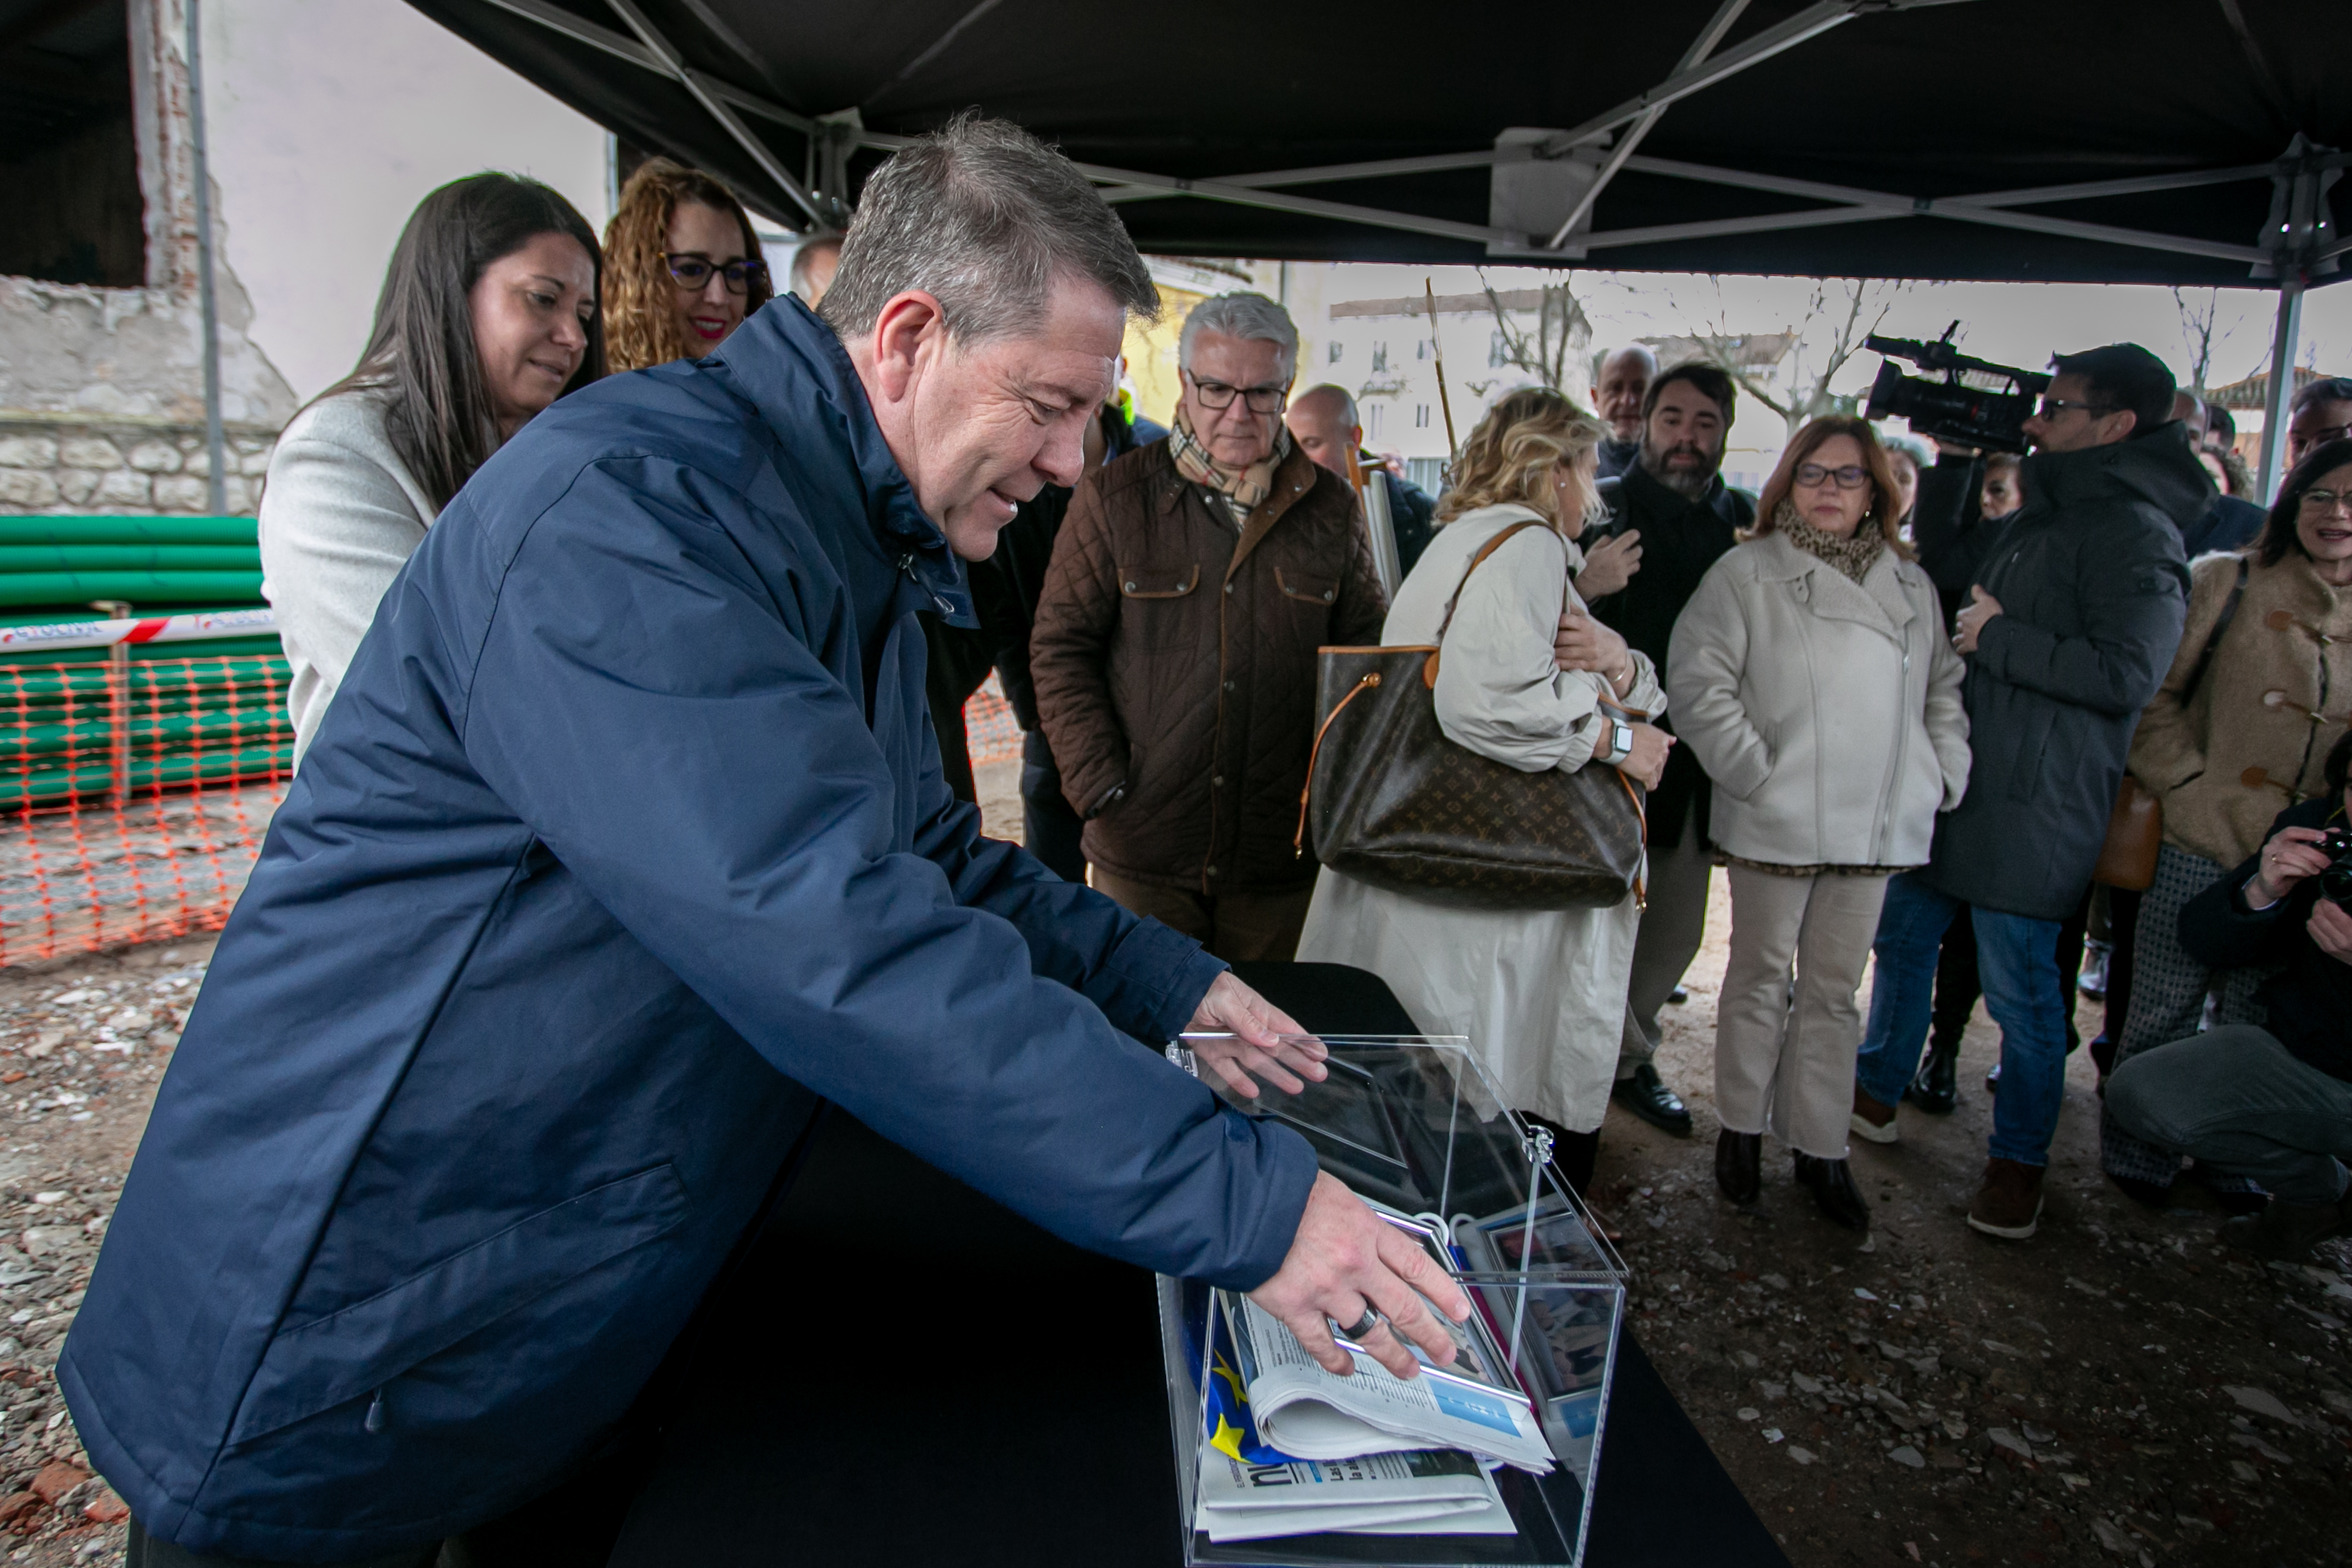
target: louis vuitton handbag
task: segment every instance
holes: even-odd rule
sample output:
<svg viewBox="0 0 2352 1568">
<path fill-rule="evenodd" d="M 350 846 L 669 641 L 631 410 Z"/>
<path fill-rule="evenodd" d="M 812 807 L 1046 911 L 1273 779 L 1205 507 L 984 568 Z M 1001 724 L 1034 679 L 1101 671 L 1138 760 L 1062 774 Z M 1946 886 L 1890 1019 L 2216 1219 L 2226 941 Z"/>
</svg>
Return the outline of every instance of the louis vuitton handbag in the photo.
<svg viewBox="0 0 2352 1568">
<path fill-rule="evenodd" d="M 1645 834 L 1643 789 L 1618 768 L 1599 762 L 1572 770 L 1524 771 L 1465 749 L 1442 734 L 1433 696 L 1441 660 L 1438 645 L 1320 649 L 1318 715 L 1296 846 L 1303 854 L 1308 829 L 1319 862 L 1362 883 L 1437 904 L 1496 910 L 1544 910 L 1615 905 L 1631 893 L 1639 900 Z M 1472 571 L 1532 520 L 1506 529 L 1479 550 L 1456 586 L 1455 601 Z M 1602 711 L 1630 722 L 1648 715 L 1604 703 Z M 1450 601 L 1438 633 L 1440 645 L 1454 608 Z"/>
</svg>

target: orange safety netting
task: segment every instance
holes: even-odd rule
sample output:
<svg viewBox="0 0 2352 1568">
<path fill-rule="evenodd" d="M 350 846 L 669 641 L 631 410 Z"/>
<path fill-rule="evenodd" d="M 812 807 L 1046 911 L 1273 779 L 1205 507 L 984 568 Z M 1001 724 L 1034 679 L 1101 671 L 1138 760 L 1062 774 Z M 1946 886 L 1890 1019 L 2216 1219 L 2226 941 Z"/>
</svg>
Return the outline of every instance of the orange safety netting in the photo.
<svg viewBox="0 0 2352 1568">
<path fill-rule="evenodd" d="M 1023 733 L 1009 705 L 1003 694 L 996 675 L 992 674 L 964 706 L 969 758 L 975 768 L 992 763 L 1018 758 L 1022 753 Z"/>
<path fill-rule="evenodd" d="M 287 665 L 274 654 L 241 653 L 110 663 L 0 664 L 0 966 L 221 926 L 245 883 L 268 827 L 291 778 L 293 735 L 282 704 Z"/>
<path fill-rule="evenodd" d="M 124 663 L 0 664 L 0 966 L 220 927 L 242 891 L 272 817 L 291 779 L 293 736 L 282 704 L 287 665 L 275 655 L 247 653 Z M 970 749 L 975 767 L 1019 758 L 1023 734 L 992 676 L 966 706 Z"/>
</svg>

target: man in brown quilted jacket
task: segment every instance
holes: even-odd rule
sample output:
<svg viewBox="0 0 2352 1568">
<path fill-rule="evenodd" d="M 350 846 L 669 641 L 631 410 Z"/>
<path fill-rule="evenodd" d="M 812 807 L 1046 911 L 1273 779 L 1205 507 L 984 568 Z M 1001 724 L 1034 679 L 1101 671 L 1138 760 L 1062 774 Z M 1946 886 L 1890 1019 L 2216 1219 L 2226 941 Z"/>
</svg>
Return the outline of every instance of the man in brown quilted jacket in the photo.
<svg viewBox="0 0 2352 1568">
<path fill-rule="evenodd" d="M 1082 483 L 1057 539 L 1032 634 L 1031 659 L 1039 712 L 1071 805 L 1086 821 L 1083 841 L 1096 889 L 1195 938 L 1226 961 L 1292 958 L 1318 867 L 1293 849 L 1314 727 L 1318 646 L 1376 643 L 1386 611 L 1360 507 L 1347 483 L 1312 463 L 1283 425 L 1283 410 L 1297 362 L 1297 330 L 1282 308 L 1260 295 L 1238 293 L 1204 301 L 1187 318 L 1179 344 L 1183 389 L 1172 436 L 1121 457 Z"/>
</svg>

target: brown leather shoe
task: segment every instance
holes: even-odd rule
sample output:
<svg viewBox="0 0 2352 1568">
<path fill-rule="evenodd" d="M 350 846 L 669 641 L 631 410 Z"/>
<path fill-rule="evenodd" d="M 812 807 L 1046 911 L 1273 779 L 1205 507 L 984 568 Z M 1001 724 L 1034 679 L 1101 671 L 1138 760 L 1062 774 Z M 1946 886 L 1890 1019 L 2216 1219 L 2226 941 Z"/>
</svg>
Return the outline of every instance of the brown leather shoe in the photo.
<svg viewBox="0 0 2352 1568">
<path fill-rule="evenodd" d="M 1854 1090 L 1849 1126 L 1854 1134 L 1876 1144 L 1892 1145 L 1899 1141 L 1895 1107 L 1877 1101 L 1869 1095 L 1857 1084 Z"/>
<path fill-rule="evenodd" d="M 1979 1232 L 2006 1239 L 2021 1240 L 2034 1236 L 2042 1205 L 2042 1186 L 2045 1169 L 2002 1158 L 1990 1159 L 1979 1191 L 1970 1207 L 1967 1224 Z"/>
</svg>

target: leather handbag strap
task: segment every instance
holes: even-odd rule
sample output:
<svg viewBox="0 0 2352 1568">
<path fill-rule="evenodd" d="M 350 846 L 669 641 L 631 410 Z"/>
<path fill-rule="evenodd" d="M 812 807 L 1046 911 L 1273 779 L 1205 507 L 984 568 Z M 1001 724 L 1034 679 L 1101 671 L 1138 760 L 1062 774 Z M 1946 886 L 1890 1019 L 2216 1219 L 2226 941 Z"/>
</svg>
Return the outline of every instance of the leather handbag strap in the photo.
<svg viewBox="0 0 2352 1568">
<path fill-rule="evenodd" d="M 2237 559 L 2237 570 L 2235 582 L 2221 612 L 2207 640 L 2197 665 L 2183 691 L 2183 702 L 2194 695 L 2210 666 L 2220 642 L 2232 622 L 2241 604 L 2250 574 L 2250 559 L 2242 553 Z"/>
</svg>

